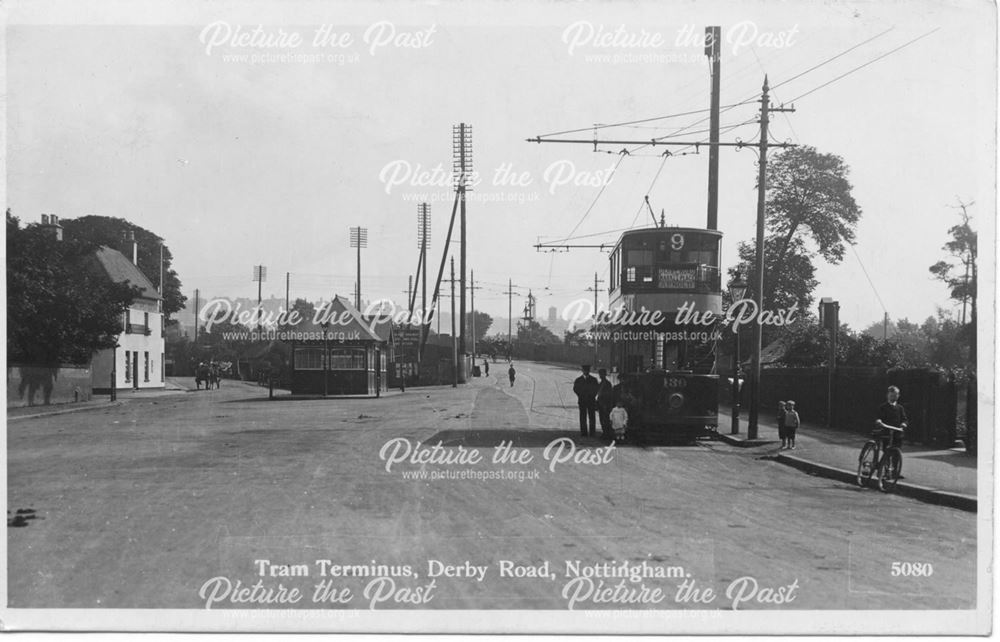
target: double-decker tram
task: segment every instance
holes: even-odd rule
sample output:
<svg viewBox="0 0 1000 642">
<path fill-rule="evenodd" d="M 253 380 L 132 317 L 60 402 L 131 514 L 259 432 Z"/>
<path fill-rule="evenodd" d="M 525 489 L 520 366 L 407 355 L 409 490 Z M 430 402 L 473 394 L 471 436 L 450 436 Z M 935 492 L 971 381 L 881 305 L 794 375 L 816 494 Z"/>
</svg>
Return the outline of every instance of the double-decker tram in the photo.
<svg viewBox="0 0 1000 642">
<path fill-rule="evenodd" d="M 716 369 L 717 328 L 722 311 L 720 260 L 721 232 L 707 229 L 660 226 L 624 232 L 610 255 L 609 312 L 603 327 L 611 341 L 611 367 L 618 373 L 621 399 L 629 413 L 629 432 L 644 439 L 655 436 L 671 439 L 691 439 L 713 433 L 717 429 L 719 379 Z"/>
</svg>

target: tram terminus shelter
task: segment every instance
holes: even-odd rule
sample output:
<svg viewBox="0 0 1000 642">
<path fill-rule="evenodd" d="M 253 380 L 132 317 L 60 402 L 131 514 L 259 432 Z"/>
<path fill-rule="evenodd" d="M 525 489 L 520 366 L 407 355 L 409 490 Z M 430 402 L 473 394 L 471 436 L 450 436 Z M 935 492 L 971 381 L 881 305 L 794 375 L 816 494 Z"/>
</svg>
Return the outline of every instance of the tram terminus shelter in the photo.
<svg viewBox="0 0 1000 642">
<path fill-rule="evenodd" d="M 344 297 L 336 296 L 320 314 L 319 324 L 315 319 L 303 319 L 293 327 L 286 330 L 283 339 L 291 344 L 291 391 L 293 395 L 376 396 L 388 389 L 387 363 L 392 360 L 392 324 L 389 318 L 365 317 Z"/>
</svg>

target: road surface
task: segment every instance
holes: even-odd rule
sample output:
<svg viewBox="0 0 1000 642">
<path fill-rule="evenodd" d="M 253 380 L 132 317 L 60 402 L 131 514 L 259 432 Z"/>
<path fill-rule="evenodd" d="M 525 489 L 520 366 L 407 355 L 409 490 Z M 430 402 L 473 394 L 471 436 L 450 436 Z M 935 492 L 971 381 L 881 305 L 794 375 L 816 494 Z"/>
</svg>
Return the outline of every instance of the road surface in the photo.
<svg viewBox="0 0 1000 642">
<path fill-rule="evenodd" d="M 518 362 L 516 385 L 509 387 L 505 367 L 493 366 L 493 375 L 459 387 L 414 388 L 379 399 L 267 401 L 265 389 L 227 381 L 222 389 L 131 401 L 120 407 L 8 423 L 9 607 L 281 608 L 584 609 L 616 608 L 972 609 L 975 603 L 975 515 L 811 476 L 719 442 L 643 448 L 578 438 L 572 369 Z M 301 593 L 299 602 L 263 604 L 236 600 L 240 590 L 258 584 L 254 599 L 281 599 L 293 587 Z M 507 443 L 511 460 L 494 464 L 495 447 Z"/>
</svg>

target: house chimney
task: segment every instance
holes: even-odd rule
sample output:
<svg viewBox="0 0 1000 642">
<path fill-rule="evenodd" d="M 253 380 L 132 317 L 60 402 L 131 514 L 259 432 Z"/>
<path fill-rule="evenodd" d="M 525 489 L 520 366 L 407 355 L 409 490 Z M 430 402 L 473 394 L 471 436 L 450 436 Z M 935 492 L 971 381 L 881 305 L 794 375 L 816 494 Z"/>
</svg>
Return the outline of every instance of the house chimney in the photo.
<svg viewBox="0 0 1000 642">
<path fill-rule="evenodd" d="M 57 241 L 61 241 L 63 238 L 63 229 L 59 222 L 59 219 L 57 215 L 42 214 L 40 227 L 52 236 Z"/>
<path fill-rule="evenodd" d="M 130 244 L 131 248 L 132 261 L 134 265 L 138 266 L 137 255 L 137 244 L 135 238 L 134 231 L 129 230 L 128 235 L 128 243 Z"/>
</svg>

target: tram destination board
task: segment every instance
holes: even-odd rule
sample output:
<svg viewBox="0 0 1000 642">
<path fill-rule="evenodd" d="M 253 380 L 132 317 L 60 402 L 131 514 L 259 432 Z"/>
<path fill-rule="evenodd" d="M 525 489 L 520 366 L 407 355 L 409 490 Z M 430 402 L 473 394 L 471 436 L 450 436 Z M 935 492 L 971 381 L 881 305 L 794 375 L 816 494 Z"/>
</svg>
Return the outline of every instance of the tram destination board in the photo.
<svg viewBox="0 0 1000 642">
<path fill-rule="evenodd" d="M 696 286 L 697 269 L 693 268 L 673 268 L 671 269 L 660 269 L 658 272 L 658 287 L 667 289 L 693 290 Z"/>
</svg>

